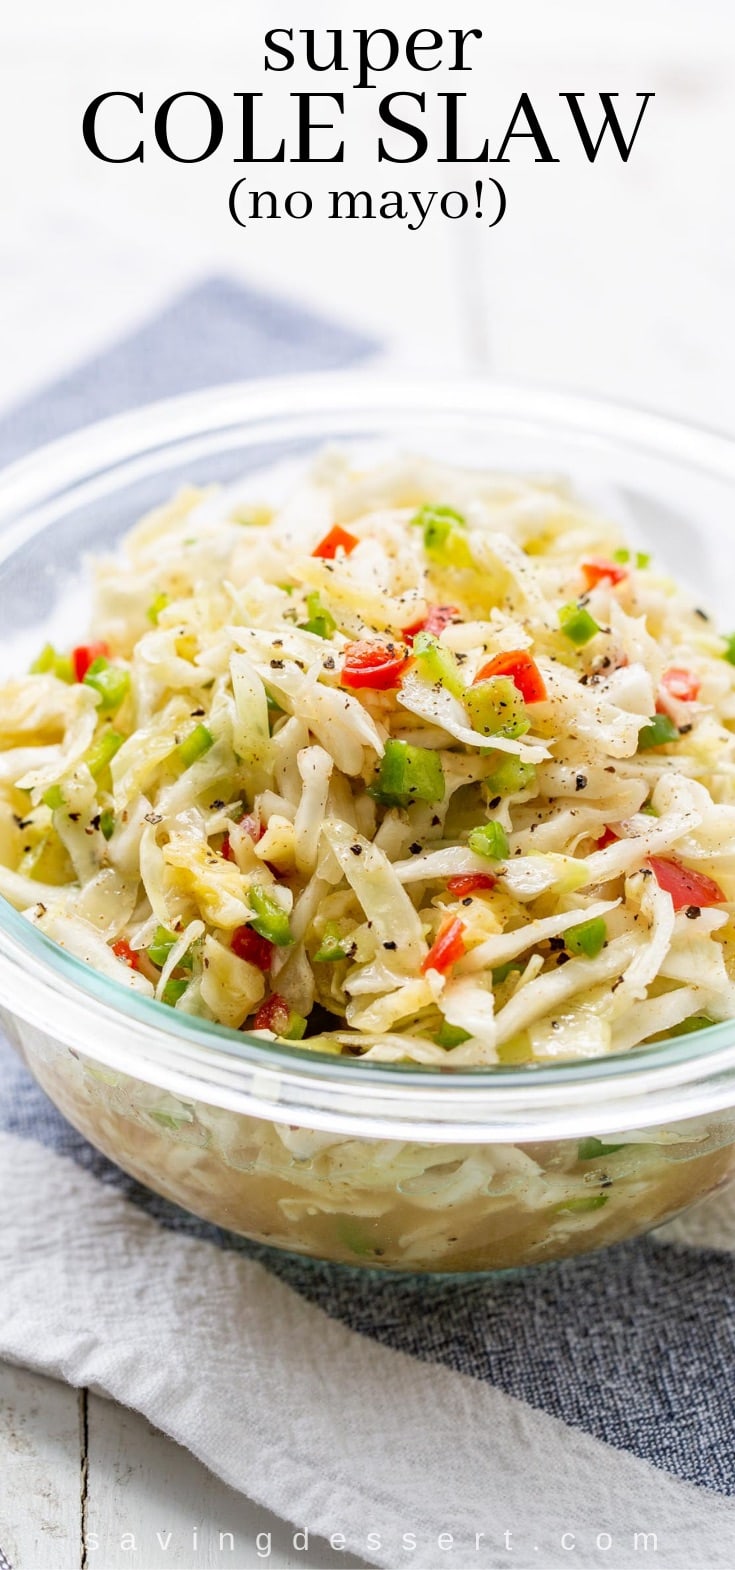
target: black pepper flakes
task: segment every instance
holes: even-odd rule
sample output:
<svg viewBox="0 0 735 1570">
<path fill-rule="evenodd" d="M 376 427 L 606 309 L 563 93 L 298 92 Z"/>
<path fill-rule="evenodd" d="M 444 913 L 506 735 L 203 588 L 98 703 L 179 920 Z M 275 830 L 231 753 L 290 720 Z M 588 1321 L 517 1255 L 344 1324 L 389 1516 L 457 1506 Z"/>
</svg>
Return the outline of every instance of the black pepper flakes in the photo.
<svg viewBox="0 0 735 1570">
<path fill-rule="evenodd" d="M 353 844 L 350 848 L 353 855 L 360 856 L 362 852 L 363 847 L 358 844 Z"/>
<path fill-rule="evenodd" d="M 391 951 L 397 951 L 397 943 L 392 940 L 384 940 L 382 945 L 384 949 Z"/>
<path fill-rule="evenodd" d="M 568 963 L 571 957 L 567 952 L 557 954 L 556 961 L 557 966 L 562 966 Z"/>
<path fill-rule="evenodd" d="M 490 809 L 494 810 L 500 805 L 501 801 L 501 796 L 496 796 L 489 800 L 488 804 Z"/>
<path fill-rule="evenodd" d="M 577 792 L 584 790 L 587 787 L 588 781 L 587 775 L 580 773 L 575 776 L 575 788 Z"/>
<path fill-rule="evenodd" d="M 695 905 L 690 905 L 686 908 L 684 913 L 687 919 L 694 920 L 699 919 L 701 912 L 701 908 Z"/>
</svg>

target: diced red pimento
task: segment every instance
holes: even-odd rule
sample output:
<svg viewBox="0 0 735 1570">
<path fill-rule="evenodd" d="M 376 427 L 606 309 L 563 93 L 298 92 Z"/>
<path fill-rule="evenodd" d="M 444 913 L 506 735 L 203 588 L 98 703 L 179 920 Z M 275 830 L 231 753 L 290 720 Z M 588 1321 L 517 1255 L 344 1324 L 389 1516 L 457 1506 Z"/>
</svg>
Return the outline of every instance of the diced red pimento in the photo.
<svg viewBox="0 0 735 1570">
<path fill-rule="evenodd" d="M 425 617 L 418 619 L 402 629 L 402 637 L 409 646 L 420 632 L 425 631 L 436 637 L 461 614 L 456 607 L 449 605 L 429 605 Z"/>
<path fill-rule="evenodd" d="M 136 971 L 140 970 L 139 954 L 132 949 L 128 941 L 124 939 L 118 939 L 111 945 L 113 953 L 121 960 L 132 969 Z"/>
<path fill-rule="evenodd" d="M 313 550 L 312 555 L 321 559 L 330 560 L 334 559 L 340 548 L 347 556 L 353 551 L 359 542 L 357 538 L 339 525 L 335 525 Z"/>
<path fill-rule="evenodd" d="M 465 955 L 464 935 L 465 929 L 464 923 L 457 918 L 449 918 L 441 927 L 435 940 L 421 966 L 421 973 L 425 974 L 432 969 L 444 974 Z"/>
<path fill-rule="evenodd" d="M 494 677 L 505 676 L 510 678 L 527 704 L 544 701 L 547 696 L 546 688 L 541 674 L 533 658 L 525 650 L 515 650 L 497 655 L 479 669 L 474 679 L 473 685 Z"/>
<path fill-rule="evenodd" d="M 648 865 L 653 872 L 661 889 L 670 894 L 676 912 L 689 907 L 702 908 L 709 908 L 726 901 L 726 895 L 717 883 L 707 875 L 690 869 L 674 859 L 653 856 L 648 858 Z"/>
<path fill-rule="evenodd" d="M 604 830 L 601 836 L 596 842 L 596 846 L 597 850 L 601 850 L 618 841 L 619 837 L 608 825 Z"/>
<path fill-rule="evenodd" d="M 408 663 L 404 646 L 365 640 L 349 643 L 346 649 L 341 681 L 343 685 L 355 689 L 391 690 L 397 687 Z"/>
<path fill-rule="evenodd" d="M 698 699 L 701 688 L 701 681 L 695 673 L 685 668 L 673 667 L 664 672 L 662 679 L 662 683 L 671 697 L 681 702 L 693 702 Z"/>
<path fill-rule="evenodd" d="M 625 580 L 629 576 L 627 568 L 605 558 L 592 558 L 581 563 L 581 571 L 588 589 L 592 589 L 603 582 L 608 582 L 614 586 Z"/>
<path fill-rule="evenodd" d="M 82 683 L 90 667 L 97 659 L 110 657 L 110 646 L 104 641 L 99 641 L 88 645 L 80 645 L 71 650 L 71 659 L 76 681 Z"/>
<path fill-rule="evenodd" d="M 288 1028 L 291 1011 L 287 1002 L 281 995 L 274 993 L 260 1006 L 255 1015 L 252 1029 L 267 1029 L 278 1035 L 282 1035 Z"/>
<path fill-rule="evenodd" d="M 449 892 L 459 898 L 463 898 L 480 890 L 488 890 L 494 888 L 497 880 L 491 873 L 470 873 L 470 874 L 451 876 L 447 881 L 447 888 Z"/>
<path fill-rule="evenodd" d="M 231 845 L 229 833 L 226 833 L 223 840 L 221 848 L 221 853 L 224 859 L 230 862 L 234 862 L 234 853 Z"/>
<path fill-rule="evenodd" d="M 264 972 L 270 970 L 272 964 L 275 945 L 269 940 L 258 933 L 251 927 L 246 924 L 233 931 L 231 941 L 232 952 L 239 958 L 248 962 Z"/>
</svg>

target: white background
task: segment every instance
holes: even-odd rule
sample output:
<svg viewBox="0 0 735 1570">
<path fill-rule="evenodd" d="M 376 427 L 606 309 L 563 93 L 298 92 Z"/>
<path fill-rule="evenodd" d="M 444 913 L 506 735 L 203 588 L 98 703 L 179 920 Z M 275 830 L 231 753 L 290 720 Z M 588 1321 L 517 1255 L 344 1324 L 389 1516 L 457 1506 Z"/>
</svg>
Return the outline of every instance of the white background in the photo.
<svg viewBox="0 0 735 1570">
<path fill-rule="evenodd" d="M 735 266 L 735 37 L 730 0 L 456 0 L 393 0 L 381 18 L 367 0 L 341 6 L 332 0 L 208 0 L 128 0 L 114 5 L 85 0 L 35 0 L 34 6 L 7 8 L 3 23 L 0 108 L 0 401 L 5 403 L 126 328 L 197 276 L 224 270 L 359 321 L 385 341 L 391 365 L 438 372 L 463 369 L 565 385 L 668 408 L 720 426 L 735 419 L 732 282 Z M 467 149 L 474 152 L 486 134 L 497 148 L 521 90 L 530 92 L 559 164 L 536 165 L 533 144 L 516 143 L 512 164 L 496 171 L 507 179 L 508 213 L 494 231 L 473 218 L 454 223 L 431 218 L 413 235 L 399 222 L 260 221 L 240 230 L 228 216 L 226 195 L 243 168 L 231 162 L 237 150 L 236 92 L 261 90 L 265 81 L 273 107 L 262 141 L 289 123 L 289 91 L 347 88 L 348 163 L 307 169 L 311 190 L 340 185 L 446 187 L 487 172 L 483 166 L 376 165 L 376 100 L 387 90 L 425 90 L 433 105 L 440 90 L 468 90 Z M 381 20 L 403 35 L 415 27 L 483 27 L 472 75 L 418 74 L 401 65 L 372 92 L 349 91 L 355 72 L 316 78 L 302 70 L 263 78 L 263 34 L 266 26 L 373 27 Z M 167 161 L 152 144 L 153 111 L 167 95 L 186 89 L 206 91 L 222 105 L 227 125 L 223 147 L 208 163 L 185 166 Z M 111 166 L 95 161 L 81 140 L 82 109 L 96 94 L 113 89 L 145 92 L 146 163 Z M 559 92 L 617 90 L 625 126 L 632 126 L 635 92 L 653 91 L 630 162 L 623 166 L 610 140 L 592 168 L 582 152 Z M 305 166 L 264 166 L 247 172 L 252 183 L 284 190 L 304 184 Z"/>
<path fill-rule="evenodd" d="M 385 367 L 442 376 L 459 371 L 556 384 L 666 409 L 715 426 L 735 429 L 735 43 L 731 0 L 452 0 L 452 4 L 394 0 L 378 14 L 374 4 L 246 0 L 38 1 L 4 10 L 0 44 L 0 409 L 126 331 L 187 285 L 216 272 L 286 293 L 379 337 Z M 348 91 L 355 73 L 314 81 L 303 71 L 265 78 L 274 103 L 261 124 L 264 143 L 288 120 L 288 92 L 300 89 L 346 90 L 346 166 L 267 166 L 248 173 L 251 183 L 283 191 L 306 185 L 318 195 L 331 186 L 427 188 L 469 185 L 486 170 L 470 163 L 456 173 L 427 159 L 409 169 L 375 164 L 376 100 L 387 90 L 468 91 L 467 148 L 500 143 L 520 91 L 529 91 L 559 164 L 537 165 L 530 145 L 521 143 L 501 175 L 507 185 L 508 215 L 493 231 L 472 218 L 454 224 L 430 217 L 417 234 L 397 222 L 259 222 L 239 230 L 228 216 L 227 193 L 237 175 L 235 92 L 263 90 L 262 36 L 266 26 L 375 27 L 382 23 L 405 35 L 413 27 L 483 27 L 471 78 L 436 73 L 419 79 L 403 65 L 371 92 Z M 91 1397 L 82 1442 L 76 1394 L 21 1373 L 0 1370 L 0 1515 L 12 1521 L 16 1570 L 78 1570 L 82 1494 L 90 1526 L 104 1535 L 97 1568 L 257 1564 L 252 1535 L 270 1524 L 135 1418 Z M 226 142 L 213 160 L 193 167 L 170 164 L 153 147 L 151 111 L 171 92 L 206 91 L 224 107 Z M 146 163 L 112 167 L 94 161 L 81 140 L 85 104 L 104 90 L 145 92 Z M 633 124 L 635 92 L 655 92 L 627 167 L 607 141 L 594 168 L 585 159 L 558 94 L 618 90 L 624 126 Z M 191 1547 L 191 1528 L 199 1522 L 201 1544 L 210 1528 L 236 1530 L 244 1552 L 212 1557 Z M 131 1520 L 144 1530 L 147 1548 L 134 1555 L 119 1548 Z M 156 1529 L 175 1531 L 165 1557 L 150 1546 Z M 294 1563 L 283 1532 L 269 1564 Z M 426 121 L 439 132 L 434 108 Z"/>
</svg>

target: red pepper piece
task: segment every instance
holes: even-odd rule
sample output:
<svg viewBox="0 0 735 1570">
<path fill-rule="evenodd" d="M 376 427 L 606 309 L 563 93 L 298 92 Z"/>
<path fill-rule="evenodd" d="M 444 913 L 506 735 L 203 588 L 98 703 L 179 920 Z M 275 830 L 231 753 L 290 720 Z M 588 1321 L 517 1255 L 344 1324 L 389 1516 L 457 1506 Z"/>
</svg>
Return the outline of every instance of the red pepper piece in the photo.
<svg viewBox="0 0 735 1570">
<path fill-rule="evenodd" d="M 510 651 L 498 655 L 481 667 L 474 679 L 473 685 L 493 677 L 506 676 L 510 678 L 527 704 L 544 701 L 548 695 L 540 672 L 533 658 L 525 651 Z"/>
<path fill-rule="evenodd" d="M 234 861 L 234 856 L 228 832 L 224 837 L 221 848 L 221 853 L 224 859 L 230 862 Z"/>
<path fill-rule="evenodd" d="M 726 896 L 718 884 L 707 875 L 689 869 L 676 860 L 662 857 L 649 857 L 648 864 L 655 876 L 660 888 L 670 894 L 676 911 L 692 906 L 699 908 L 708 908 L 726 901 Z"/>
<path fill-rule="evenodd" d="M 460 614 L 456 607 L 448 605 L 432 605 L 428 608 L 426 616 L 415 621 L 402 629 L 402 637 L 409 646 L 419 632 L 425 631 L 434 636 L 439 636 L 444 629 Z"/>
<path fill-rule="evenodd" d="M 588 589 L 592 589 L 602 582 L 608 582 L 612 585 L 617 585 L 629 577 L 628 570 L 624 567 L 604 558 L 594 558 L 581 563 L 581 570 Z"/>
<path fill-rule="evenodd" d="M 267 939 L 253 930 L 249 925 L 243 925 L 233 931 L 231 941 L 232 952 L 238 957 L 252 964 L 264 972 L 270 970 L 272 963 L 275 945 Z"/>
<path fill-rule="evenodd" d="M 387 690 L 396 688 L 408 664 L 403 646 L 367 641 L 352 642 L 346 648 L 342 679 L 342 684 L 353 689 Z"/>
<path fill-rule="evenodd" d="M 431 969 L 444 973 L 465 954 L 464 934 L 465 926 L 458 918 L 449 918 L 441 927 L 435 940 L 421 966 L 421 973 L 424 974 Z"/>
<path fill-rule="evenodd" d="M 491 873 L 471 873 L 464 875 L 458 875 L 451 877 L 447 880 L 447 890 L 461 899 L 478 890 L 492 889 L 496 883 L 496 879 Z"/>
<path fill-rule="evenodd" d="M 700 679 L 689 669 L 674 667 L 663 673 L 662 684 L 673 698 L 682 702 L 694 702 L 698 698 L 701 688 Z"/>
<path fill-rule="evenodd" d="M 599 851 L 618 841 L 619 837 L 610 827 L 606 827 L 601 837 L 596 842 L 596 847 Z"/>
<path fill-rule="evenodd" d="M 137 952 L 133 950 L 127 940 L 123 939 L 118 939 L 111 945 L 113 953 L 133 970 L 140 971 L 139 957 Z"/>
<path fill-rule="evenodd" d="M 311 554 L 315 557 L 328 560 L 334 559 L 338 549 L 342 549 L 346 555 L 349 555 L 359 542 L 356 537 L 340 526 L 336 524 L 315 548 Z"/>
<path fill-rule="evenodd" d="M 104 640 L 86 645 L 80 645 L 71 650 L 71 658 L 76 680 L 81 683 L 90 667 L 98 658 L 110 658 L 110 647 Z"/>
<path fill-rule="evenodd" d="M 281 995 L 274 993 L 260 1006 L 255 1015 L 252 1029 L 267 1029 L 280 1036 L 287 1029 L 291 1011 L 286 1001 Z"/>
</svg>

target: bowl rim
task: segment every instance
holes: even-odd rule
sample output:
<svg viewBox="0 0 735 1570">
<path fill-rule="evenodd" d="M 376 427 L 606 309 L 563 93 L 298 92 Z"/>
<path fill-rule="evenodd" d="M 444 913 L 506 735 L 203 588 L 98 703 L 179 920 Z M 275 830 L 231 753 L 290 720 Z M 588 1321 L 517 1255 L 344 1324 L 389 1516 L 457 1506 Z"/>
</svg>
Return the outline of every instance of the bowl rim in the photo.
<svg viewBox="0 0 735 1570">
<path fill-rule="evenodd" d="M 51 1016 L 55 1038 L 80 1053 L 168 1089 L 273 1120 L 357 1132 L 370 1137 L 425 1137 L 440 1140 L 559 1137 L 559 1128 L 589 1132 L 638 1127 L 732 1105 L 735 1100 L 735 1021 L 612 1057 L 550 1064 L 456 1071 L 413 1065 L 380 1065 L 268 1042 L 169 1010 L 163 1023 L 161 1005 L 110 981 L 42 935 L 0 899 L 0 1009 L 47 1033 Z M 349 430 L 362 415 L 442 416 L 458 424 L 465 418 L 509 421 L 640 450 L 735 483 L 735 440 L 730 435 L 633 406 L 515 383 L 463 378 L 420 383 L 363 371 L 232 382 L 160 401 L 91 425 L 33 451 L 0 472 L 0 567 L 47 524 L 49 515 L 99 477 L 143 456 L 231 426 L 273 439 L 281 427 L 297 426 L 301 438 L 328 415 Z"/>
</svg>

